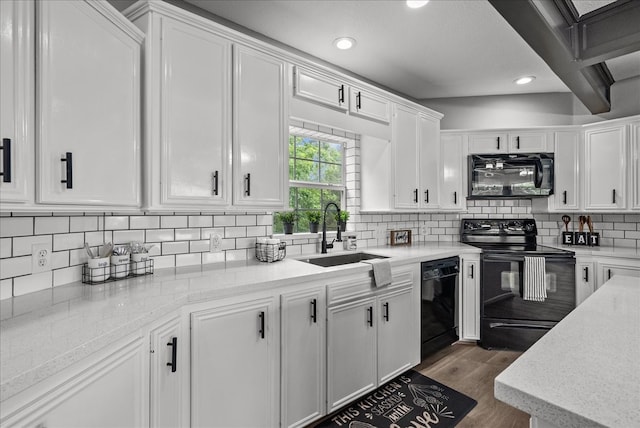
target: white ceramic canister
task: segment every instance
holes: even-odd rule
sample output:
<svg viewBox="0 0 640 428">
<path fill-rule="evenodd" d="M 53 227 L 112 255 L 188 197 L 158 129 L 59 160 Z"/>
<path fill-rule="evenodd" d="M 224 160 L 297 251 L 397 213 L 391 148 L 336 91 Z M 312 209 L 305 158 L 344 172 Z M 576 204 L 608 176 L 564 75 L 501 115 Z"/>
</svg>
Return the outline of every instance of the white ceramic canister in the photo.
<svg viewBox="0 0 640 428">
<path fill-rule="evenodd" d="M 142 275 L 146 273 L 146 269 L 147 263 L 146 263 L 150 258 L 148 253 L 132 253 L 131 256 L 131 270 L 133 274 L 138 275 Z"/>
<path fill-rule="evenodd" d="M 92 258 L 88 259 L 88 265 L 90 277 L 90 281 L 95 282 L 101 282 L 109 279 L 110 275 L 110 262 L 109 257 L 105 257 L 101 258 Z"/>
<path fill-rule="evenodd" d="M 130 263 L 130 254 L 124 255 L 111 255 L 111 275 L 115 278 L 122 278 L 126 277 L 129 273 Z"/>
</svg>

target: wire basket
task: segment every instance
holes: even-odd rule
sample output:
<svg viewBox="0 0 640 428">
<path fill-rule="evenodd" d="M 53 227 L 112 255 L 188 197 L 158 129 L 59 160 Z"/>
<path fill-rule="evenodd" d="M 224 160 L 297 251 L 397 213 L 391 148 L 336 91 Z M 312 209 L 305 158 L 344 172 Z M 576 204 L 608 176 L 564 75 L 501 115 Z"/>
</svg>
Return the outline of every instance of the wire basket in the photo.
<svg viewBox="0 0 640 428">
<path fill-rule="evenodd" d="M 154 259 L 148 259 L 138 262 L 134 261 L 124 264 L 116 265 L 112 264 L 102 267 L 90 268 L 86 262 L 82 268 L 82 282 L 89 285 L 100 284 L 138 276 L 153 274 L 154 268 Z"/>
<path fill-rule="evenodd" d="M 286 254 L 286 242 L 281 242 L 276 244 L 260 243 L 256 243 L 255 251 L 256 257 L 259 261 L 264 262 L 273 262 L 281 260 L 285 258 Z"/>
</svg>

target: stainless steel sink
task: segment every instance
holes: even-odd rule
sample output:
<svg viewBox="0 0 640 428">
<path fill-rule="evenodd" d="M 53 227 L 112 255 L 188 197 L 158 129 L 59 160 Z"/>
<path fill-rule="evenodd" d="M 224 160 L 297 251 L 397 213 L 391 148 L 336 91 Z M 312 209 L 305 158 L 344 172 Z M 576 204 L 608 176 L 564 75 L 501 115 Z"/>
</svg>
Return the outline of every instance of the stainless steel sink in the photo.
<svg viewBox="0 0 640 428">
<path fill-rule="evenodd" d="M 309 258 L 305 259 L 298 259 L 301 261 L 323 267 L 329 267 L 347 264 L 357 263 L 366 260 L 384 258 L 388 257 L 361 252 L 356 253 L 343 254 Z"/>
</svg>

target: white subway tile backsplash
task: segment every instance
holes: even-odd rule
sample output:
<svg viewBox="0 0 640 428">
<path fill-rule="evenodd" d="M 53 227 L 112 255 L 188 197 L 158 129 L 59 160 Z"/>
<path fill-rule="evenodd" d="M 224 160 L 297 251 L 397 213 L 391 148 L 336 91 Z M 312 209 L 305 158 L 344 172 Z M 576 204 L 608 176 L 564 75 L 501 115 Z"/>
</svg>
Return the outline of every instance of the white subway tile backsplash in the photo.
<svg viewBox="0 0 640 428">
<path fill-rule="evenodd" d="M 0 220 L 0 237 L 4 238 L 5 237 L 26 236 L 33 235 L 34 229 L 34 219 L 31 217 L 23 217 L 19 218 L 15 217 L 2 217 Z"/>
<path fill-rule="evenodd" d="M 70 266 L 70 251 L 63 251 L 55 252 L 55 251 L 51 253 L 51 267 L 53 270 L 61 268 Z"/>
<path fill-rule="evenodd" d="M 8 278 L 31 274 L 32 270 L 32 258 L 29 254 L 29 256 L 17 257 L 2 259 L 0 259 L 0 279 L 6 279 Z"/>
<path fill-rule="evenodd" d="M 175 255 L 164 255 L 162 256 L 155 256 L 153 257 L 154 263 L 154 269 L 158 269 L 169 268 L 175 267 Z"/>
<path fill-rule="evenodd" d="M 159 242 L 174 241 L 175 234 L 174 229 L 159 229 L 157 230 L 146 230 L 146 236 L 145 242 Z"/>
<path fill-rule="evenodd" d="M 68 233 L 70 230 L 70 217 L 35 217 L 35 229 L 34 233 L 37 235 L 43 234 L 47 234 Z"/>
<path fill-rule="evenodd" d="M 188 227 L 192 228 L 196 227 L 203 228 L 209 228 L 213 226 L 213 216 L 209 215 L 204 215 L 200 216 L 188 216 Z"/>
<path fill-rule="evenodd" d="M 248 258 L 247 250 L 245 249 L 240 249 L 238 250 L 230 250 L 226 251 L 226 261 L 240 261 L 247 260 Z"/>
<path fill-rule="evenodd" d="M 188 216 L 161 216 L 161 226 L 163 229 L 170 228 L 186 228 L 188 225 Z"/>
<path fill-rule="evenodd" d="M 235 226 L 236 218 L 235 216 L 231 215 L 225 216 L 217 215 L 213 217 L 213 223 L 216 228 L 221 227 Z"/>
<path fill-rule="evenodd" d="M 4 300 L 13 297 L 13 281 L 11 278 L 9 279 L 0 280 L 0 300 Z"/>
<path fill-rule="evenodd" d="M 175 229 L 175 241 L 190 240 L 197 240 L 201 239 L 200 229 L 197 228 L 193 229 Z"/>
<path fill-rule="evenodd" d="M 162 243 L 162 255 L 169 254 L 180 254 L 189 252 L 189 243 L 186 241 L 179 242 L 166 242 Z"/>
<path fill-rule="evenodd" d="M 158 229 L 160 226 L 160 216 L 153 216 L 130 216 L 130 229 Z"/>
<path fill-rule="evenodd" d="M 224 262 L 225 260 L 225 252 L 210 253 L 204 252 L 205 253 L 201 253 L 202 261 L 203 264 L 217 263 Z"/>
<path fill-rule="evenodd" d="M 257 222 L 257 219 L 255 215 L 246 215 L 242 216 L 237 216 L 236 219 L 236 226 L 256 226 Z"/>
<path fill-rule="evenodd" d="M 98 231 L 98 216 L 86 216 L 81 217 L 77 216 L 71 216 L 70 219 L 70 232 L 81 232 Z"/>
<path fill-rule="evenodd" d="M 68 233 L 64 234 L 57 234 L 53 236 L 53 251 L 57 251 L 80 248 L 84 246 L 84 233 Z"/>
<path fill-rule="evenodd" d="M 109 239 L 105 239 L 105 232 L 87 232 L 83 235 L 85 235 L 85 241 L 92 247 L 104 244 L 108 242 L 113 242 L 111 232 L 109 232 Z"/>
<path fill-rule="evenodd" d="M 200 253 L 195 253 L 193 254 L 182 254 L 176 255 L 175 264 L 176 262 L 176 267 L 187 266 L 198 265 L 202 264 L 202 259 Z"/>
<path fill-rule="evenodd" d="M 200 240 L 190 241 L 189 246 L 189 251 L 190 253 L 201 252 L 205 252 L 209 251 L 209 241 L 208 239 L 206 240 Z"/>
<path fill-rule="evenodd" d="M 52 272 L 50 271 L 36 274 L 18 277 L 14 278 L 13 283 L 13 290 L 14 296 L 18 296 L 46 289 L 52 287 Z"/>
<path fill-rule="evenodd" d="M 103 228 L 106 230 L 124 230 L 129 229 L 129 216 L 105 216 L 104 219 L 104 223 Z"/>
<path fill-rule="evenodd" d="M 10 238 L 0 238 L 0 258 L 8 258 L 12 256 L 12 239 Z"/>
<path fill-rule="evenodd" d="M 245 237 L 247 236 L 247 232 L 246 227 L 229 227 L 225 228 L 225 238 L 232 238 Z"/>
<path fill-rule="evenodd" d="M 80 265 L 59 269 L 53 271 L 53 286 L 55 287 L 67 284 L 73 282 L 77 282 L 81 281 L 82 277 L 82 266 Z"/>
<path fill-rule="evenodd" d="M 246 236 L 249 237 L 253 237 L 266 236 L 266 227 L 264 226 L 249 226 L 251 227 L 246 227 Z"/>
<path fill-rule="evenodd" d="M 128 244 L 132 242 L 138 242 L 145 243 L 145 230 L 128 230 L 124 231 L 113 231 L 113 244 Z"/>
</svg>

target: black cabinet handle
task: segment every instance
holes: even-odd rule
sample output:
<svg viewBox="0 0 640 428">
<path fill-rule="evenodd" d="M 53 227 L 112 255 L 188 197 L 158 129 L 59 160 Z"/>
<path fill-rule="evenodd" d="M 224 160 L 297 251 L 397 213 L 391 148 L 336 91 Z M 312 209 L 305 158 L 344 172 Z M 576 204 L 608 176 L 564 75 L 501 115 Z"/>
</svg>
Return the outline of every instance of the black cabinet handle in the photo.
<svg viewBox="0 0 640 428">
<path fill-rule="evenodd" d="M 563 204 L 567 205 L 567 191 L 565 191 L 567 190 L 563 191 Z"/>
<path fill-rule="evenodd" d="M 358 110 L 361 109 L 361 93 L 360 90 L 356 96 L 356 107 Z"/>
<path fill-rule="evenodd" d="M 0 150 L 3 150 L 3 168 L 0 174 L 2 177 L 2 182 L 8 183 L 12 181 L 11 160 L 11 139 L 7 138 L 2 138 L 2 147 L 0 147 Z"/>
<path fill-rule="evenodd" d="M 472 263 L 470 266 L 470 278 L 474 279 L 474 266 Z"/>
<path fill-rule="evenodd" d="M 520 137 L 518 136 L 516 138 L 517 148 L 519 151 L 520 147 Z"/>
<path fill-rule="evenodd" d="M 313 323 L 316 323 L 317 321 L 317 301 L 315 298 L 311 300 L 311 319 Z"/>
<path fill-rule="evenodd" d="M 368 325 L 372 327 L 373 325 L 373 307 L 371 306 L 367 308 L 367 321 Z"/>
<path fill-rule="evenodd" d="M 585 282 L 588 282 L 589 280 L 589 274 L 588 267 L 584 267 L 583 272 L 584 270 L 584 276 L 583 278 Z"/>
<path fill-rule="evenodd" d="M 500 138 L 498 135 L 497 140 L 497 150 L 500 150 Z"/>
<path fill-rule="evenodd" d="M 61 183 L 66 183 L 66 188 L 68 189 L 72 189 L 73 187 L 73 170 L 72 153 L 70 152 L 66 152 L 65 157 L 61 158 L 61 162 L 65 162 L 66 164 L 66 178 L 65 180 L 61 180 Z"/>
<path fill-rule="evenodd" d="M 617 190 L 613 189 L 612 194 L 612 201 L 614 205 L 616 202 L 616 191 Z"/>
<path fill-rule="evenodd" d="M 245 196 L 250 196 L 250 182 L 251 178 L 249 172 L 245 177 Z"/>
<path fill-rule="evenodd" d="M 429 192 L 428 188 L 425 192 L 425 202 L 428 203 L 429 203 Z"/>
<path fill-rule="evenodd" d="M 217 196 L 219 192 L 219 174 L 218 170 L 216 170 L 213 175 L 213 189 L 212 191 L 214 196 Z"/>
<path fill-rule="evenodd" d="M 418 189 L 415 189 L 414 192 L 414 202 L 417 203 L 418 203 Z"/>
<path fill-rule="evenodd" d="M 454 204 L 457 204 L 457 191 L 454 191 Z"/>
<path fill-rule="evenodd" d="M 265 335 L 265 315 L 264 311 L 260 311 L 258 315 L 260 325 L 259 330 L 259 332 L 260 338 L 264 339 Z"/>
<path fill-rule="evenodd" d="M 611 270 L 612 269 L 608 269 L 608 279 L 611 279 L 611 274 L 612 276 Z"/>
<path fill-rule="evenodd" d="M 387 323 L 389 320 L 389 303 L 387 302 L 386 301 L 383 305 L 384 310 L 383 317 Z"/>
<path fill-rule="evenodd" d="M 168 362 L 166 365 L 171 367 L 171 372 L 176 372 L 177 368 L 177 337 L 172 337 L 171 342 L 167 343 L 167 346 L 171 346 L 172 348 L 171 355 L 171 362 Z"/>
<path fill-rule="evenodd" d="M 344 93 L 344 85 L 341 85 L 338 92 L 339 99 L 338 100 L 340 103 L 344 103 L 345 98 Z"/>
</svg>

